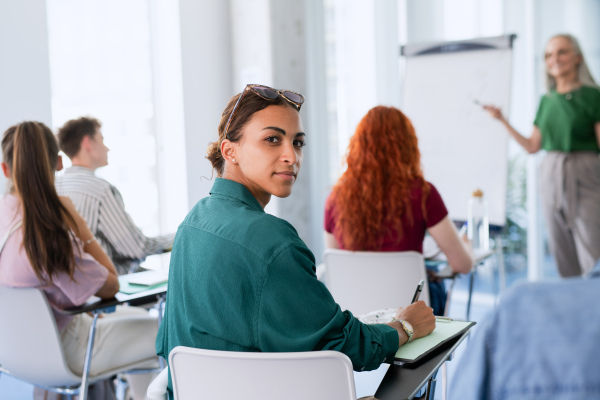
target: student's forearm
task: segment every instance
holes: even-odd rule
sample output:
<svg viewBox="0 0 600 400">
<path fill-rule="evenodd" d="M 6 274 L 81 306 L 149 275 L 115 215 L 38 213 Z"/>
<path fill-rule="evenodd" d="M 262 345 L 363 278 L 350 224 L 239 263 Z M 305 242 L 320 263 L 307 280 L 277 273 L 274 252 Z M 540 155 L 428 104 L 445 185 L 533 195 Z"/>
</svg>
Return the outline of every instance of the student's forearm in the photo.
<svg viewBox="0 0 600 400">
<path fill-rule="evenodd" d="M 466 273 L 470 272 L 473 266 L 475 258 L 472 247 L 471 243 L 465 243 L 461 238 L 460 242 L 462 248 L 457 249 L 457 253 L 453 255 L 455 259 L 451 262 L 449 258 L 449 263 L 452 270 L 457 273 Z"/>
<path fill-rule="evenodd" d="M 507 130 L 511 137 L 521 146 L 527 151 L 528 151 L 529 147 L 529 142 L 528 138 L 526 138 L 517 131 L 512 126 L 508 121 L 504 120 L 503 119 L 502 123 Z"/>
<path fill-rule="evenodd" d="M 472 269 L 474 258 L 470 248 L 470 244 L 466 243 L 459 237 L 455 227 L 449 216 L 445 216 L 442 220 L 432 227 L 428 228 L 428 231 L 440 248 L 440 249 L 446 256 L 449 264 L 453 271 L 459 273 L 467 273 Z"/>
<path fill-rule="evenodd" d="M 108 275 L 104 285 L 100 288 L 96 294 L 96 296 L 104 299 L 111 298 L 116 295 L 120 288 L 118 277 L 118 274 L 111 260 L 95 239 L 93 242 L 84 244 L 84 251 L 89 254 L 100 264 L 108 270 Z"/>
<path fill-rule="evenodd" d="M 96 240 L 94 240 L 88 243 L 85 243 L 83 250 L 90 255 L 99 263 L 109 270 L 109 273 L 113 273 L 116 275 L 118 275 L 113 263 L 109 256 L 105 252 Z"/>
<path fill-rule="evenodd" d="M 83 251 L 89 254 L 99 263 L 109 270 L 109 272 L 118 275 L 112 261 L 103 249 L 83 219 L 79 214 L 75 214 L 75 219 L 78 226 L 79 237 L 84 244 Z"/>
<path fill-rule="evenodd" d="M 399 340 L 399 347 L 400 347 L 408 342 L 408 337 L 406 333 L 402 328 L 401 324 L 399 322 L 395 321 L 393 322 L 387 323 L 387 325 L 394 328 L 398 332 Z"/>
<path fill-rule="evenodd" d="M 530 138 L 526 138 L 513 128 L 508 121 L 502 119 L 502 123 L 508 131 L 512 138 L 522 147 L 529 153 L 533 153 L 538 150 L 534 149 Z"/>
<path fill-rule="evenodd" d="M 99 297 L 104 299 L 108 299 L 114 297 L 120 288 L 118 277 L 116 273 L 110 272 L 109 273 L 106 280 L 101 288 L 97 291 L 95 295 Z"/>
</svg>

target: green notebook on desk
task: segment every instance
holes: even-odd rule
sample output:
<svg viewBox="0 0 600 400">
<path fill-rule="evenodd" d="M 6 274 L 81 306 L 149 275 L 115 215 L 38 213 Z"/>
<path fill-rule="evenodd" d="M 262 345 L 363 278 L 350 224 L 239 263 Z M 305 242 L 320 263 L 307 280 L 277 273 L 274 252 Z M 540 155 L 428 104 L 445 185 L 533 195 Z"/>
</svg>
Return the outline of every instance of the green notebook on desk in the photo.
<svg viewBox="0 0 600 400">
<path fill-rule="evenodd" d="M 119 292 L 126 294 L 133 294 L 152 289 L 158 288 L 167 285 L 168 275 L 166 279 L 161 277 L 161 274 L 152 274 L 157 271 L 147 271 L 143 272 L 119 276 L 119 281 L 120 287 Z"/>
<path fill-rule="evenodd" d="M 417 363 L 428 355 L 444 345 L 448 341 L 462 334 L 475 324 L 475 322 L 447 320 L 448 319 L 436 319 L 436 327 L 433 332 L 426 336 L 415 340 L 400 347 L 395 356 L 395 360 L 404 363 Z"/>
</svg>

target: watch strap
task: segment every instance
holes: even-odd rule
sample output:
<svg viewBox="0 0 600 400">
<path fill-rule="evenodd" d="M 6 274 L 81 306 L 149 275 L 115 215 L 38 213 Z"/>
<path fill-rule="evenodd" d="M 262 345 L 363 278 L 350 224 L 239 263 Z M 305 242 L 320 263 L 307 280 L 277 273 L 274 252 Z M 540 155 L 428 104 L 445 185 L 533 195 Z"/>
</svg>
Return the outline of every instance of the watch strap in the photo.
<svg viewBox="0 0 600 400">
<path fill-rule="evenodd" d="M 408 327 L 406 321 L 402 319 L 398 319 L 394 318 L 393 320 L 392 318 L 392 322 L 397 321 L 395 322 L 399 322 L 403 330 L 406 334 L 408 338 L 407 343 L 412 341 L 414 333 L 412 329 Z"/>
</svg>

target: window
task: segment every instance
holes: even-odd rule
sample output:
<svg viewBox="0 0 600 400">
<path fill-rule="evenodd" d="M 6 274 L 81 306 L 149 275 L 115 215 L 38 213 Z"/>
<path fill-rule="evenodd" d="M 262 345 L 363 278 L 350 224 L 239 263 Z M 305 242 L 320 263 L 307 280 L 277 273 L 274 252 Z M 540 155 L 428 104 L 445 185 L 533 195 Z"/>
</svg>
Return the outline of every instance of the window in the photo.
<svg viewBox="0 0 600 400">
<path fill-rule="evenodd" d="M 48 18 L 52 97 L 52 116 L 56 129 L 68 120 L 86 115 L 98 118 L 102 123 L 102 132 L 109 149 L 109 166 L 98 170 L 97 175 L 109 181 L 119 189 L 125 202 L 126 208 L 137 225 L 149 236 L 159 235 L 160 230 L 159 185 L 158 172 L 156 123 L 153 93 L 153 75 L 151 57 L 150 3 L 144 0 L 88 2 L 73 0 L 48 0 Z M 64 157 L 66 166 L 70 165 L 68 158 Z M 159 260 L 148 259 L 156 265 Z"/>
</svg>

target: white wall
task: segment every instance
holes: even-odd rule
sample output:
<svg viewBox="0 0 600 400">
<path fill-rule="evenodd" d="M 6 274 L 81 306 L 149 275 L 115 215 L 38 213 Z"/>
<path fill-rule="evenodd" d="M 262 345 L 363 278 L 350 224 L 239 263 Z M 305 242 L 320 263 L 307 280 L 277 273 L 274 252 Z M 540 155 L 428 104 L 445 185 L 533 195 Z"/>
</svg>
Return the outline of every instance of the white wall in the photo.
<svg viewBox="0 0 600 400">
<path fill-rule="evenodd" d="M 377 104 L 382 105 L 400 107 L 401 100 L 400 81 L 400 75 L 399 70 L 400 66 L 399 19 L 400 15 L 397 0 L 381 0 L 374 2 L 375 55 L 376 82 L 377 88 Z"/>
<path fill-rule="evenodd" d="M 337 99 L 339 147 L 339 154 L 344 155 L 350 138 L 353 134 L 358 123 L 368 110 L 378 104 L 377 91 L 378 87 L 377 76 L 377 55 L 374 2 L 367 2 L 360 0 L 337 0 L 335 20 L 336 30 L 336 43 Z"/>
<path fill-rule="evenodd" d="M 183 106 L 183 91 L 181 49 L 181 38 L 179 26 L 179 5 L 177 0 L 151 0 L 150 5 L 150 21 L 152 37 L 151 44 L 153 82 L 154 94 L 154 111 L 156 127 L 158 170 L 160 213 L 160 224 L 161 232 L 175 232 L 178 226 L 185 217 L 190 208 L 188 197 L 188 181 L 185 128 Z"/>
<path fill-rule="evenodd" d="M 249 83 L 257 83 L 268 85 L 273 85 L 271 37 L 270 10 L 268 0 L 231 0 L 230 14 L 231 18 L 231 36 L 232 70 L 233 90 L 232 95 L 241 91 Z"/>
<path fill-rule="evenodd" d="M 317 261 L 321 260 L 323 249 L 322 224 L 324 204 L 328 187 L 327 174 L 328 164 L 327 149 L 325 72 L 323 4 L 321 0 L 302 1 L 290 0 L 231 0 L 231 13 L 234 92 L 239 92 L 248 83 L 260 83 L 299 92 L 305 95 L 306 101 L 300 112 L 307 138 L 302 169 L 291 196 L 285 199 L 272 198 L 265 210 L 290 222 L 315 255 Z"/>
<path fill-rule="evenodd" d="M 304 2 L 295 0 L 270 0 L 270 15 L 273 85 L 278 88 L 285 88 L 305 94 L 307 89 L 306 54 L 307 50 L 306 35 L 307 28 L 304 11 Z M 308 123 L 305 127 L 307 146 L 304 151 L 303 165 L 291 196 L 285 199 L 278 199 L 278 216 L 290 222 L 297 230 L 301 238 L 315 251 L 313 243 L 315 238 L 310 236 L 311 215 L 310 200 L 310 186 L 311 178 L 310 169 L 312 161 L 310 154 L 314 147 L 318 145 L 318 133 L 308 131 Z M 303 122 L 306 123 L 311 117 L 308 108 L 303 108 L 300 112 Z M 307 103 L 314 99 L 306 99 Z"/>
<path fill-rule="evenodd" d="M 305 130 L 311 134 L 310 144 L 307 148 L 307 163 L 305 167 L 304 176 L 309 178 L 309 227 L 308 232 L 309 238 L 308 245 L 315 256 L 317 264 L 321 262 L 325 247 L 323 237 L 323 226 L 325 202 L 331 188 L 330 173 L 331 164 L 329 147 L 333 143 L 328 136 L 328 106 L 330 102 L 326 90 L 327 78 L 324 5 L 322 0 L 314 0 L 305 2 L 306 56 L 306 98 L 309 99 L 303 109 L 308 117 L 304 119 Z"/>
<path fill-rule="evenodd" d="M 444 0 L 405 0 L 407 9 L 407 43 L 435 41 L 444 39 Z"/>
<path fill-rule="evenodd" d="M 220 0 L 179 0 L 179 8 L 181 43 L 181 56 L 183 91 L 187 179 L 188 191 L 188 204 L 190 208 L 199 200 L 208 195 L 214 180 L 210 180 L 212 173 L 210 162 L 205 158 L 208 144 L 218 139 L 217 129 L 221 114 L 233 92 L 231 78 L 232 69 L 230 31 L 229 2 Z"/>
<path fill-rule="evenodd" d="M 24 120 L 38 120 L 52 127 L 50 93 L 50 79 L 46 7 L 46 0 L 22 0 L 18 1 L 0 1 L 0 132 L 2 133 L 10 126 Z M 0 193 L 4 193 L 5 185 L 5 178 L 0 173 Z"/>
</svg>

